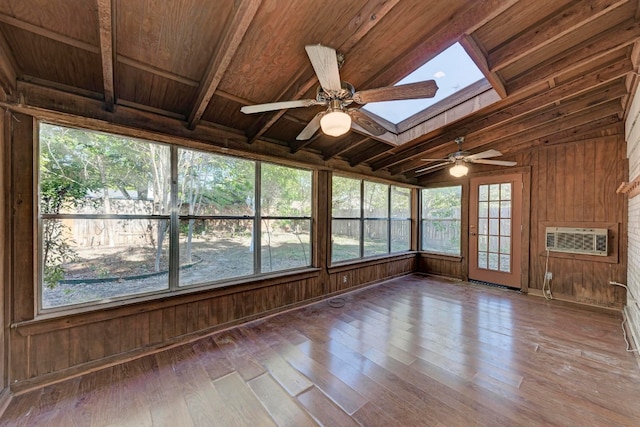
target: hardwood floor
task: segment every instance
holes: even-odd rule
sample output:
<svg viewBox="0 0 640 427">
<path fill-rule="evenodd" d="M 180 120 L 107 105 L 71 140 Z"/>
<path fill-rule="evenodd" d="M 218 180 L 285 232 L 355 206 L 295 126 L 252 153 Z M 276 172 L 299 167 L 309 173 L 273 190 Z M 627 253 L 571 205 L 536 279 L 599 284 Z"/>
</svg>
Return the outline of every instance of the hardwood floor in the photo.
<svg viewBox="0 0 640 427">
<path fill-rule="evenodd" d="M 197 341 L 15 397 L 0 421 L 0 425 L 35 426 L 273 426 L 355 426 L 360 425 L 389 426 L 443 425 L 450 426 L 579 425 L 628 426 L 640 424 L 640 370 L 635 355 L 626 352 L 618 314 L 592 310 L 508 291 L 416 275 L 391 280 L 346 296 L 343 308 L 333 308 L 324 302 L 224 331 Z"/>
</svg>

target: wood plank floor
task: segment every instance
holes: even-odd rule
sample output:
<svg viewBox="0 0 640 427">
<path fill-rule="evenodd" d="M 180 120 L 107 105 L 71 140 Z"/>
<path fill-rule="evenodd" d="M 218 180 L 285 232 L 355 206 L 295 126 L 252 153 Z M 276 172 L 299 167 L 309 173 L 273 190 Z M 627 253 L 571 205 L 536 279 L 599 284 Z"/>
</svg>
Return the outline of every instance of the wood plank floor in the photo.
<svg viewBox="0 0 640 427">
<path fill-rule="evenodd" d="M 324 302 L 224 331 L 197 341 L 15 397 L 0 420 L 0 425 L 23 426 L 314 426 L 416 426 L 420 425 L 473 426 L 561 425 L 622 426 L 640 425 L 640 370 L 635 355 L 626 352 L 620 325 L 621 316 L 507 291 L 417 275 L 395 279 L 346 296 L 343 308 L 333 308 Z"/>
</svg>

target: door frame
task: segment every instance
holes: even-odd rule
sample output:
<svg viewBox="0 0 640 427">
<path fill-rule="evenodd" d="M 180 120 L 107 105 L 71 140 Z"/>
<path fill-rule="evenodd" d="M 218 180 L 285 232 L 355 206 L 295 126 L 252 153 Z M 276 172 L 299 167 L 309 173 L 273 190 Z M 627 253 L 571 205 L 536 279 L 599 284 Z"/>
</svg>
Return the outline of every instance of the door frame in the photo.
<svg viewBox="0 0 640 427">
<path fill-rule="evenodd" d="M 464 280 L 469 281 L 470 256 L 469 247 L 469 225 L 471 220 L 470 215 L 471 190 L 470 181 L 473 178 L 485 178 L 503 175 L 518 174 L 522 174 L 522 182 L 523 186 L 522 191 L 521 210 L 522 214 L 521 219 L 521 240 L 520 263 L 521 267 L 520 282 L 520 291 L 527 294 L 529 286 L 530 244 L 531 196 L 531 166 L 524 166 L 522 167 L 508 168 L 487 172 L 482 172 L 469 174 L 463 188 L 466 188 L 466 195 L 463 195 L 466 207 L 466 227 L 463 228 L 464 232 L 462 241 L 464 241 L 463 251 L 466 261 L 466 268 Z"/>
</svg>

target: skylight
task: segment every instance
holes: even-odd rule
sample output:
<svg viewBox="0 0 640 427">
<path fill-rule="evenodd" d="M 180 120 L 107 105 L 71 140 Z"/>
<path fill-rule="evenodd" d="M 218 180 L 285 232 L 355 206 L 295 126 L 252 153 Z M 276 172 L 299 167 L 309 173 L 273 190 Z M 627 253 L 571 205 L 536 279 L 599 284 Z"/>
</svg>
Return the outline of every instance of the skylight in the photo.
<svg viewBox="0 0 640 427">
<path fill-rule="evenodd" d="M 363 108 L 393 123 L 397 124 L 415 114 L 435 104 L 441 100 L 465 88 L 485 77 L 459 43 L 455 43 L 432 59 L 398 82 L 396 85 L 411 83 L 434 79 L 439 88 L 434 98 L 425 99 L 378 102 L 366 104 Z"/>
</svg>

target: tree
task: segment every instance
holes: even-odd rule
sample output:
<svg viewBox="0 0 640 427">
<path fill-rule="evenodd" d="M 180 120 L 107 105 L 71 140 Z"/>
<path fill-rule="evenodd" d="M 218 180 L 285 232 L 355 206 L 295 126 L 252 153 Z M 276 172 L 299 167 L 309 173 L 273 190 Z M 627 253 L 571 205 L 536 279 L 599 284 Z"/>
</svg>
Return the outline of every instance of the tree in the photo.
<svg viewBox="0 0 640 427">
<path fill-rule="evenodd" d="M 42 125 L 40 135 L 40 214 L 59 214 L 64 209 L 74 209 L 81 205 L 87 193 L 95 187 L 96 183 L 87 175 L 86 164 L 77 160 L 74 156 L 77 148 L 77 141 L 73 138 L 68 129 Z M 48 219 L 43 221 L 42 229 L 43 241 L 42 253 L 43 271 L 43 283 L 48 287 L 53 289 L 64 276 L 64 264 L 76 258 L 77 254 L 69 243 L 68 228 L 58 219 Z"/>
</svg>

